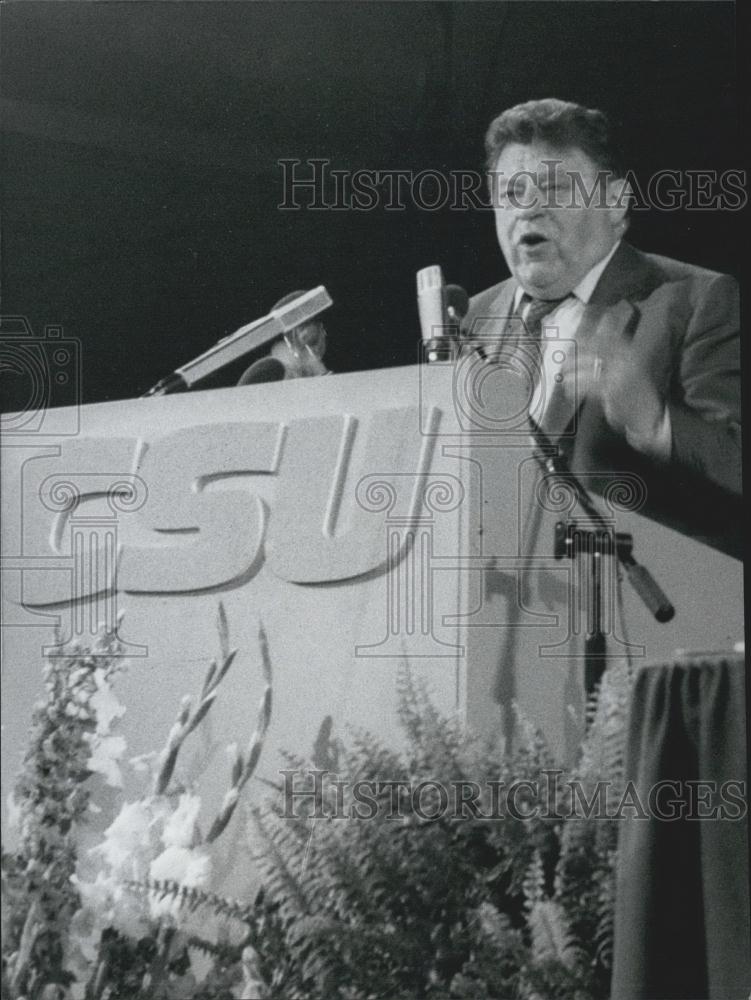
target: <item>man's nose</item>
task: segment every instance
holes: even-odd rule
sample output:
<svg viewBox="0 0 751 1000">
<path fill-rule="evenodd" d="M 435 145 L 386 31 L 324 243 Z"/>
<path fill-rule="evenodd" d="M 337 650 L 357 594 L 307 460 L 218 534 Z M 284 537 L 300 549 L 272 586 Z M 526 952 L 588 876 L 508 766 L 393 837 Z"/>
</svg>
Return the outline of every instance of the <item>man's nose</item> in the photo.
<svg viewBox="0 0 751 1000">
<path fill-rule="evenodd" d="M 535 184 L 530 181 L 521 190 L 516 192 L 514 208 L 519 215 L 526 218 L 530 218 L 543 213 L 543 192 Z"/>
</svg>

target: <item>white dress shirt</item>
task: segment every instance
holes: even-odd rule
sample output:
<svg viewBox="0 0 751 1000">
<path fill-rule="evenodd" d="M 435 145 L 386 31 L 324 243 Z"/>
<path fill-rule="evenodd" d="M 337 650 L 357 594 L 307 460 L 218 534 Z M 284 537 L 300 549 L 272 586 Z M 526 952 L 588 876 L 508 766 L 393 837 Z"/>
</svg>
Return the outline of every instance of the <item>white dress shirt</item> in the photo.
<svg viewBox="0 0 751 1000">
<path fill-rule="evenodd" d="M 554 389 L 561 381 L 564 388 L 572 383 L 566 381 L 566 374 L 572 373 L 571 345 L 576 343 L 577 334 L 585 309 L 603 272 L 618 248 L 620 239 L 604 258 L 594 265 L 574 288 L 568 297 L 543 318 L 541 334 L 543 369 L 530 405 L 530 414 L 537 423 L 544 426 L 545 414 Z M 640 439 L 625 427 L 625 434 L 627 441 L 631 447 L 654 458 L 665 461 L 669 460 L 671 451 L 671 428 L 669 412 L 667 406 L 657 436 L 648 441 Z M 577 385 L 584 386 L 590 383 L 593 373 L 584 370 L 584 366 L 592 366 L 595 360 L 587 350 L 580 350 L 575 353 Z M 514 311 L 518 310 L 524 291 L 520 285 L 516 290 L 513 302 Z"/>
</svg>

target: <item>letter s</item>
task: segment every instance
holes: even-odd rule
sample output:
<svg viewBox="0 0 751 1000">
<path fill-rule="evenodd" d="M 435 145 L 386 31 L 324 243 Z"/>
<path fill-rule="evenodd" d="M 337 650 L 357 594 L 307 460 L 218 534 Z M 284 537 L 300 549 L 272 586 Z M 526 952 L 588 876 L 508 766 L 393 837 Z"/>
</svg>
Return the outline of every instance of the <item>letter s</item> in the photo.
<svg viewBox="0 0 751 1000">
<path fill-rule="evenodd" d="M 150 496 L 140 515 L 140 526 L 152 535 L 142 544 L 124 544 L 118 580 L 119 589 L 132 592 L 189 592 L 219 586 L 253 572 L 259 564 L 265 526 L 265 510 L 261 499 L 245 489 L 206 491 L 207 481 L 233 474 L 275 472 L 282 426 L 275 423 L 225 423 L 184 428 L 159 438 L 149 447 L 137 472 L 147 484 Z"/>
</svg>

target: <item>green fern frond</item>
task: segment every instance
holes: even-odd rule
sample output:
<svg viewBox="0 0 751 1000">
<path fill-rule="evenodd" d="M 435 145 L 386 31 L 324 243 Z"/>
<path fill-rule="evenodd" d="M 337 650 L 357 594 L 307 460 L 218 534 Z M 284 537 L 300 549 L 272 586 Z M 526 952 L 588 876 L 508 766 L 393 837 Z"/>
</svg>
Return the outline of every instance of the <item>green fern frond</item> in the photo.
<svg viewBox="0 0 751 1000">
<path fill-rule="evenodd" d="M 525 876 L 523 884 L 523 892 L 525 907 L 529 913 L 536 905 L 545 899 L 545 874 L 543 862 L 539 852 L 535 851 L 530 865 Z"/>
<path fill-rule="evenodd" d="M 494 905 L 488 902 L 483 902 L 477 909 L 477 914 L 476 918 L 482 935 L 499 950 L 505 946 L 511 924 L 508 915 L 499 911 Z"/>
<path fill-rule="evenodd" d="M 597 918 L 597 929 L 595 937 L 597 959 L 604 968 L 611 969 L 613 958 L 616 893 L 616 851 L 611 851 L 608 857 L 608 870 L 603 875 L 598 895 Z"/>
<path fill-rule="evenodd" d="M 186 942 L 187 948 L 197 951 L 210 958 L 217 959 L 226 963 L 239 961 L 242 953 L 243 943 L 232 945 L 225 942 L 212 942 L 196 935 L 188 935 Z"/>
<path fill-rule="evenodd" d="M 222 896 L 197 887 L 183 885 L 173 880 L 147 880 L 141 881 L 129 881 L 124 884 L 129 890 L 142 895 L 156 895 L 159 901 L 167 899 L 190 912 L 194 912 L 202 908 L 210 909 L 214 915 L 234 919 L 244 924 L 249 923 L 253 917 L 253 907 L 238 900 Z"/>
<path fill-rule="evenodd" d="M 573 933 L 562 907 L 552 900 L 545 899 L 535 902 L 529 911 L 527 918 L 532 944 L 532 951 L 536 959 L 560 962 L 566 969 L 572 969 L 576 966 L 579 954 Z"/>
<path fill-rule="evenodd" d="M 275 894 L 292 903 L 297 912 L 301 915 L 309 913 L 309 903 L 300 878 L 304 854 L 300 849 L 299 841 L 277 820 L 271 830 L 259 808 L 253 808 L 250 813 L 261 842 L 261 848 L 256 850 L 255 858 L 269 880 L 269 886 Z M 272 815 L 268 818 L 272 820 L 277 818 Z"/>
</svg>

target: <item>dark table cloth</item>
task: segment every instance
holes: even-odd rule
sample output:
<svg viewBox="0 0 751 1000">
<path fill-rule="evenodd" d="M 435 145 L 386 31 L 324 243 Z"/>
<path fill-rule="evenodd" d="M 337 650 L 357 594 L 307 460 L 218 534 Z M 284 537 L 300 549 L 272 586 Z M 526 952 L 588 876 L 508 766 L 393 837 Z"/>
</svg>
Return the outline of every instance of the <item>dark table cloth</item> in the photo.
<svg viewBox="0 0 751 1000">
<path fill-rule="evenodd" d="M 751 990 L 751 945 L 747 815 L 747 758 L 744 659 L 741 655 L 705 655 L 685 656 L 668 665 L 642 667 L 636 676 L 628 726 L 626 776 L 634 781 L 640 802 L 648 804 L 650 789 L 666 779 L 681 782 L 660 792 L 647 818 L 627 817 L 620 829 L 612 1000 L 730 1000 L 749 997 Z M 680 819 L 660 819 L 653 812 L 668 816 L 682 807 L 686 810 Z M 688 818 L 716 810 L 717 818 Z"/>
</svg>

